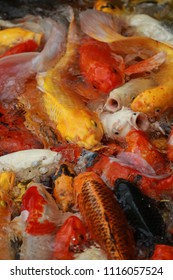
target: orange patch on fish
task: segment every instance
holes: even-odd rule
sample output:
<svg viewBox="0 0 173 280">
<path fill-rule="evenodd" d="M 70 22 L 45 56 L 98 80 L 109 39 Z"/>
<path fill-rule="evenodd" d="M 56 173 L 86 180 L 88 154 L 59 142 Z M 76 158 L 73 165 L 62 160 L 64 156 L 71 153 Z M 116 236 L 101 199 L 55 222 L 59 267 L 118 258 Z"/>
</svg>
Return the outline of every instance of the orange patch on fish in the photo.
<svg viewBox="0 0 173 280">
<path fill-rule="evenodd" d="M 25 231 L 28 233 L 33 235 L 46 234 L 52 233 L 56 228 L 56 224 L 50 221 L 49 221 L 48 217 L 44 216 L 45 208 L 47 204 L 47 199 L 45 195 L 40 193 L 38 187 L 33 185 L 26 191 L 22 199 L 22 205 L 21 210 L 27 210 L 28 212 L 27 223 Z"/>
<path fill-rule="evenodd" d="M 3 57 L 15 54 L 17 54 L 25 52 L 33 52 L 37 50 L 38 46 L 38 44 L 33 40 L 28 40 L 28 41 L 20 43 L 6 51 L 3 55 L 0 56 L 0 58 L 4 58 Z"/>
<path fill-rule="evenodd" d="M 86 234 L 87 232 L 85 227 L 81 220 L 78 217 L 74 216 L 70 216 L 60 228 L 57 233 L 55 238 L 55 242 L 54 253 L 53 255 L 55 259 L 67 260 L 74 259 L 74 252 L 70 249 L 71 246 L 80 245 L 86 242 Z"/>
<path fill-rule="evenodd" d="M 80 66 L 82 74 L 84 75 L 87 81 L 91 83 L 94 87 L 98 89 L 104 93 L 109 93 L 113 89 L 123 84 L 123 77 L 124 63 L 121 57 L 116 55 L 112 53 L 110 48 L 107 43 L 97 41 L 93 39 L 85 39 L 81 45 L 79 50 L 80 58 Z"/>
<path fill-rule="evenodd" d="M 126 137 L 127 147 L 125 150 L 127 152 L 131 152 L 139 155 L 149 163 L 158 174 L 162 173 L 163 174 L 165 172 L 166 168 L 166 161 L 165 161 L 163 156 L 150 142 L 147 136 L 147 134 L 142 131 L 135 130 L 131 130 L 127 135 Z"/>
</svg>

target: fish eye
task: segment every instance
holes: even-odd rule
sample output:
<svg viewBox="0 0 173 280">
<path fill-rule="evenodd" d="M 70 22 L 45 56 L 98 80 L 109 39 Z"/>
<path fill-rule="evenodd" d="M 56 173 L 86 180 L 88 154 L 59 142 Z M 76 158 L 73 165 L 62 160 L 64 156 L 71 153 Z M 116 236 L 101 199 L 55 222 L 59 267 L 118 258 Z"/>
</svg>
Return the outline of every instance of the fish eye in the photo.
<svg viewBox="0 0 173 280">
<path fill-rule="evenodd" d="M 91 119 L 91 124 L 97 128 L 98 126 L 96 122 L 92 120 Z"/>
<path fill-rule="evenodd" d="M 71 142 L 71 138 L 67 136 L 66 139 L 67 142 Z"/>
<path fill-rule="evenodd" d="M 160 108 L 156 108 L 155 111 L 157 113 L 161 112 L 160 111 Z"/>
<path fill-rule="evenodd" d="M 116 135 L 119 135 L 119 132 L 117 131 L 113 133 Z"/>
<path fill-rule="evenodd" d="M 101 6 L 100 8 L 102 9 L 106 8 L 115 9 L 115 6 L 111 3 L 108 2 L 107 4 Z"/>
</svg>

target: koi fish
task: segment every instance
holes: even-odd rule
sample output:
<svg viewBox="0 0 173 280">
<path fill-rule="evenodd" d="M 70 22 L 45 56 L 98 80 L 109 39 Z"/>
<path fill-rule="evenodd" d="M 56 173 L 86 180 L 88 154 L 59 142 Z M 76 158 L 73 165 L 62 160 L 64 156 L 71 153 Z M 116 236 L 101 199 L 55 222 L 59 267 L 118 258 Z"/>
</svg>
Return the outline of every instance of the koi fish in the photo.
<svg viewBox="0 0 173 280">
<path fill-rule="evenodd" d="M 89 152 L 85 151 L 79 158 L 78 162 L 75 168 L 76 173 L 78 174 L 81 172 L 92 171 L 99 175 L 106 184 L 111 188 L 113 188 L 115 181 L 119 178 L 124 179 L 136 184 L 136 186 L 141 189 L 142 193 L 156 200 L 158 200 L 169 197 L 172 197 L 173 193 L 173 175 L 171 174 L 155 175 L 151 175 L 151 173 L 147 174 L 146 169 L 141 170 L 141 165 L 138 164 L 138 169 L 132 165 L 117 158 L 116 157 L 103 155 L 95 152 Z"/>
<path fill-rule="evenodd" d="M 123 81 L 123 77 L 124 63 L 122 58 L 112 53 L 110 48 L 108 44 L 91 39 L 87 39 L 82 42 L 79 50 L 80 60 L 80 68 L 82 73 L 85 77 L 87 81 L 88 81 L 96 88 L 100 90 L 104 93 L 109 93 L 113 89 L 122 85 Z"/>
<path fill-rule="evenodd" d="M 46 190 L 44 186 L 40 184 L 31 183 L 29 187 L 23 196 L 22 201 L 21 209 L 21 213 L 22 219 L 24 223 L 23 242 L 21 248 L 21 253 L 20 255 L 21 259 L 51 259 L 53 252 L 52 248 L 53 244 L 53 238 L 54 238 L 58 223 L 59 210 L 54 200 L 50 194 Z"/>
<path fill-rule="evenodd" d="M 78 205 L 80 212 L 91 234 L 101 247 L 107 253 L 108 259 L 134 259 L 134 243 L 132 234 L 130 230 L 126 219 L 123 212 L 118 203 L 114 197 L 112 192 L 104 183 L 96 173 L 92 172 L 86 172 L 78 175 L 74 180 L 74 191 L 76 200 L 76 204 Z"/>
<path fill-rule="evenodd" d="M 0 193 L 6 194 L 7 195 L 12 189 L 14 185 L 15 177 L 15 173 L 10 171 L 5 171 L 7 172 L 3 171 L 5 172 L 0 173 Z"/>
<path fill-rule="evenodd" d="M 36 42 L 32 40 L 28 40 L 28 41 L 20 43 L 6 51 L 3 55 L 0 56 L 0 59 L 6 56 L 12 55 L 25 52 L 33 52 L 37 50 L 38 46 Z"/>
<path fill-rule="evenodd" d="M 121 206 L 124 211 L 129 223 L 134 229 L 134 233 L 136 244 L 139 248 L 139 250 L 142 250 L 146 257 L 151 255 L 153 247 L 155 243 L 167 241 L 166 234 L 166 226 L 157 206 L 155 201 L 147 196 L 143 195 L 139 189 L 133 184 L 126 180 L 121 179 L 117 179 L 115 183 L 114 193 L 117 199 Z"/>
<path fill-rule="evenodd" d="M 67 50 L 65 54 L 55 67 L 50 70 L 46 73 L 40 74 L 38 76 L 38 85 L 39 89 L 43 92 L 43 100 L 45 109 L 50 119 L 56 123 L 56 128 L 60 133 L 63 139 L 69 142 L 77 144 L 82 147 L 89 149 L 93 148 L 100 144 L 103 134 L 102 126 L 98 117 L 97 114 L 89 110 L 79 96 L 75 94 L 76 93 L 66 87 L 61 78 L 61 74 L 68 66 L 70 62 L 73 57 L 75 50 L 73 46 L 76 28 L 73 20 L 71 23 L 67 41 Z"/>
<path fill-rule="evenodd" d="M 5 155 L 0 157 L 0 171 L 12 171 L 16 173 L 22 170 L 23 171 L 26 169 L 33 167 L 36 168 L 37 166 L 40 167 L 45 167 L 51 164 L 57 164 L 61 158 L 61 154 L 54 151 L 52 151 L 48 149 L 29 149 L 27 150 L 19 151 Z M 19 160 L 20 157 L 20 162 Z"/>
<path fill-rule="evenodd" d="M 173 260 L 173 246 L 170 246 L 162 244 L 156 244 L 154 252 L 151 258 L 149 259 L 154 260 Z"/>
<path fill-rule="evenodd" d="M 132 79 L 128 82 L 121 86 L 116 89 L 112 90 L 109 95 L 104 106 L 104 109 L 110 112 L 115 112 L 119 110 L 123 107 L 128 107 L 137 95 L 143 91 L 150 88 L 154 87 L 155 83 L 152 79 L 138 78 L 134 79 Z"/>
<path fill-rule="evenodd" d="M 35 49 L 40 45 L 42 37 L 43 37 L 43 33 L 36 33 L 26 29 L 24 29 L 20 27 L 15 27 L 13 28 L 8 28 L 0 31 L 0 53 L 2 58 L 5 52 L 5 55 L 9 54 L 6 52 L 11 50 L 9 49 L 13 49 L 18 46 L 23 46 L 19 44 L 22 44 L 26 43 L 26 48 L 30 43 L 31 51 Z M 31 44 L 32 41 L 33 47 Z"/>
<path fill-rule="evenodd" d="M 162 26 L 160 22 L 152 17 L 146 14 L 140 14 L 127 15 L 126 18 L 126 20 L 129 26 L 133 28 L 134 28 L 133 33 L 134 36 L 142 36 L 149 37 L 155 40 L 163 42 L 170 44 L 173 44 L 173 37 L 172 33 L 169 32 L 165 26 Z"/>
<path fill-rule="evenodd" d="M 96 0 L 93 8 L 99 11 L 106 12 L 104 13 L 116 14 L 114 15 L 120 14 L 122 13 L 123 5 L 122 1 L 113 1 L 101 0 L 97 0 L 97 2 Z"/>
<path fill-rule="evenodd" d="M 173 49 L 172 47 L 160 42 L 152 40 L 151 38 L 148 38 L 132 37 L 127 38 L 118 42 L 113 42 L 110 47 L 117 53 L 123 55 L 127 54 L 130 55 L 138 53 L 140 55 L 146 55 L 146 52 L 164 52 L 166 55 L 166 60 L 163 64 L 159 66 L 159 70 L 150 73 L 150 77 L 156 82 L 156 86 L 145 90 L 139 94 L 137 96 L 131 103 L 131 109 L 135 111 L 139 111 L 145 113 L 150 116 L 155 116 L 164 112 L 169 108 L 172 107 L 173 98 L 172 91 L 172 84 L 171 80 L 172 74 L 172 63 Z"/>
<path fill-rule="evenodd" d="M 12 100 L 19 96 L 24 90 L 24 86 L 27 80 L 38 72 L 41 71 L 46 71 L 48 68 L 53 66 L 61 56 L 65 49 L 67 29 L 67 26 L 66 26 L 60 22 L 57 23 L 49 18 L 46 18 L 40 22 L 44 31 L 46 25 L 46 31 L 49 35 L 46 40 L 42 49 L 40 52 L 33 52 L 16 54 L 4 57 L 0 59 L 0 81 L 1 89 L 0 100 Z"/>
<path fill-rule="evenodd" d="M 65 164 L 61 164 L 57 172 L 54 177 L 55 178 L 54 183 L 53 195 L 57 204 L 58 204 L 61 209 L 65 212 L 69 211 L 74 204 L 73 185 L 73 181 L 75 174 L 73 170 L 66 164 L 64 163 Z"/>
<path fill-rule="evenodd" d="M 32 132 L 27 129 L 24 124 L 25 118 L 21 111 L 20 110 L 12 109 L 4 109 L 4 107 L 0 106 L 0 128 L 1 132 L 0 143 L 0 155 L 2 155 L 14 152 L 21 150 L 24 150 L 34 148 L 42 148 L 43 146 L 42 144 L 37 137 L 37 136 L 33 135 Z"/>
<path fill-rule="evenodd" d="M 148 138 L 146 133 L 144 131 L 130 130 L 126 136 L 127 149 L 126 147 L 125 152 L 131 152 L 137 154 L 138 154 L 148 162 L 152 167 L 155 170 L 156 174 L 162 174 L 166 173 L 166 168 L 167 164 L 163 156 L 151 143 Z"/>
<path fill-rule="evenodd" d="M 122 109 L 114 113 L 106 112 L 104 112 L 100 114 L 100 118 L 102 123 L 104 132 L 105 134 L 108 138 L 122 140 L 127 134 L 133 128 L 146 131 L 149 127 L 149 123 L 148 118 L 144 113 L 139 112 L 135 112 L 131 110 L 128 108 L 122 107 Z"/>
<path fill-rule="evenodd" d="M 64 223 L 57 232 L 55 238 L 55 243 L 53 251 L 53 257 L 54 259 L 63 260 L 67 260 L 74 259 L 74 251 L 73 247 L 78 246 L 78 247 L 83 246 L 81 245 L 86 243 L 87 237 L 86 235 L 87 231 L 84 225 L 81 220 L 78 217 L 74 216 L 70 216 Z"/>
</svg>

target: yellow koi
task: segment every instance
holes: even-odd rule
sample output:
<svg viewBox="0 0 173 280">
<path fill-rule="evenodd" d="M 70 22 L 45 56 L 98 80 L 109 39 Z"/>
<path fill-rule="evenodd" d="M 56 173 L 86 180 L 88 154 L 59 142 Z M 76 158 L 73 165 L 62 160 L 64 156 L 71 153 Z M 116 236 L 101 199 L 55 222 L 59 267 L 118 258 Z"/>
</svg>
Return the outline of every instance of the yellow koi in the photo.
<svg viewBox="0 0 173 280">
<path fill-rule="evenodd" d="M 67 69 L 70 63 L 76 56 L 77 44 L 76 35 L 76 26 L 73 20 L 70 25 L 69 30 L 66 53 L 58 62 L 54 68 L 43 74 L 39 74 L 37 78 L 39 90 L 43 91 L 43 100 L 46 111 L 49 116 L 50 120 L 55 121 L 57 129 L 60 133 L 63 139 L 69 142 L 75 143 L 82 147 L 89 149 L 91 149 L 99 145 L 103 135 L 103 131 L 101 123 L 96 113 L 90 111 L 85 105 L 80 96 L 77 95 L 73 87 L 71 90 L 66 84 L 65 79 L 63 82 L 63 74 L 65 69 Z"/>
<path fill-rule="evenodd" d="M 13 188 L 14 184 L 15 177 L 15 173 L 10 171 L 8 171 L 0 173 L 0 193 L 2 192 L 6 194 Z"/>
<path fill-rule="evenodd" d="M 35 41 L 39 46 L 43 35 L 42 33 L 36 33 L 29 30 L 18 27 L 13 27 L 15 28 L 11 28 L 5 29 L 0 31 L 0 54 L 3 54 L 6 50 L 11 48 L 20 43 L 27 42 L 25 41 L 31 40 Z"/>
</svg>

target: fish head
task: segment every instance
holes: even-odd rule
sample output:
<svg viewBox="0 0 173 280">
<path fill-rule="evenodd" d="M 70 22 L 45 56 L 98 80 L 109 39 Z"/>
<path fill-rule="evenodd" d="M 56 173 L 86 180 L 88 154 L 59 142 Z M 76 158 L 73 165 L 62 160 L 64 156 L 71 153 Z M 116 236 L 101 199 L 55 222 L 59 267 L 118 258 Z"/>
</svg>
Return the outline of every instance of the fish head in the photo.
<svg viewBox="0 0 173 280">
<path fill-rule="evenodd" d="M 78 110 L 76 109 L 70 114 L 69 119 L 62 121 L 58 124 L 57 128 L 61 133 L 62 137 L 66 139 L 69 143 L 74 143 L 82 147 L 90 150 L 100 145 L 100 142 L 103 136 L 103 129 L 100 121 L 96 114 L 87 110 Z M 68 123 L 70 119 L 71 124 L 72 125 L 68 126 Z"/>
<path fill-rule="evenodd" d="M 86 229 L 82 221 L 76 216 L 70 216 L 64 223 L 61 227 L 59 231 L 58 230 L 57 235 L 56 239 L 58 240 L 60 238 L 57 238 L 58 236 L 62 235 L 66 240 L 68 237 L 69 241 L 69 246 L 72 245 L 79 245 L 83 243 L 86 239 Z"/>
<path fill-rule="evenodd" d="M 119 14 L 123 12 L 121 10 L 122 6 L 122 2 L 120 1 L 111 1 L 103 0 L 99 0 L 95 2 L 94 9 L 107 13 L 114 14 Z"/>
<path fill-rule="evenodd" d="M 149 89 L 144 91 L 135 98 L 131 104 L 131 106 L 132 110 L 142 112 L 148 115 L 149 116 L 157 116 L 162 113 L 168 108 L 172 106 L 173 94 L 172 96 L 173 89 L 172 84 L 168 83 L 166 84 L 160 85 L 151 89 Z"/>
</svg>

